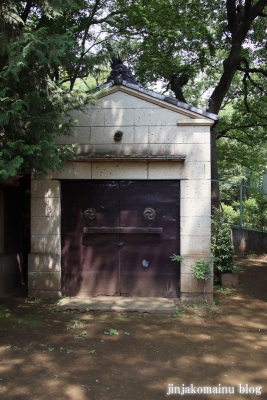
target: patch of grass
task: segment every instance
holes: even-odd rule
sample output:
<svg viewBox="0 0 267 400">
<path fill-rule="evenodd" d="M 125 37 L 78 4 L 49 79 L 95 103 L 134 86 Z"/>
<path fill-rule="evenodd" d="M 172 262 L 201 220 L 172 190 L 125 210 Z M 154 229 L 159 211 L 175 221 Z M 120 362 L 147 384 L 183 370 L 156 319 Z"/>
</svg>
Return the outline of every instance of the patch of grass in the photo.
<svg viewBox="0 0 267 400">
<path fill-rule="evenodd" d="M 249 259 L 256 258 L 257 258 L 257 254 L 255 254 L 255 253 L 251 251 L 248 251 L 244 253 L 244 256 Z"/>
<path fill-rule="evenodd" d="M 77 339 L 83 338 L 87 333 L 87 331 L 84 331 L 79 334 L 74 335 L 74 338 Z"/>
<path fill-rule="evenodd" d="M 61 352 L 59 353 L 64 353 L 66 351 L 67 354 L 69 354 L 73 352 L 73 350 L 69 349 L 65 349 L 64 347 L 60 347 L 59 351 Z"/>
<path fill-rule="evenodd" d="M 214 285 L 214 289 L 218 291 L 224 292 L 228 292 L 230 290 L 229 287 L 225 286 L 224 288 L 220 285 Z"/>
<path fill-rule="evenodd" d="M 4 317 L 7 318 L 11 316 L 10 310 L 9 309 L 2 306 L 0 306 L 0 317 Z"/>
<path fill-rule="evenodd" d="M 20 318 L 17 320 L 17 323 L 22 324 L 29 324 L 29 322 L 24 319 Z"/>
<path fill-rule="evenodd" d="M 211 305 L 210 305 L 206 302 L 205 302 L 201 304 L 202 308 L 203 308 L 207 310 L 211 313 L 213 313 L 217 311 L 222 311 L 222 308 L 217 305 L 220 301 L 218 298 L 216 303 L 214 300 L 212 307 Z"/>
<path fill-rule="evenodd" d="M 188 305 L 188 308 L 194 309 L 193 310 L 197 308 L 197 304 L 193 303 L 193 304 Z"/>
<path fill-rule="evenodd" d="M 57 303 L 60 303 L 63 299 L 67 297 L 66 295 L 62 295 L 57 301 Z"/>
<path fill-rule="evenodd" d="M 128 315 L 125 313 L 120 313 L 119 312 L 118 317 L 123 318 L 128 318 Z"/>
<path fill-rule="evenodd" d="M 185 315 L 185 308 L 184 306 L 182 310 L 176 309 L 175 313 L 168 315 L 168 317 L 174 317 L 172 318 L 181 317 Z"/>
<path fill-rule="evenodd" d="M 115 329 L 109 329 L 109 332 L 105 331 L 104 334 L 107 335 L 119 335 L 118 331 Z"/>
<path fill-rule="evenodd" d="M 26 330 L 24 329 L 30 330 L 37 327 L 42 326 L 44 325 L 43 316 L 37 313 L 36 311 L 34 315 L 27 314 L 22 318 L 18 318 L 18 315 L 11 313 L 9 309 L 2 307 L 0 307 L 0 326 L 3 326 L 5 330 L 10 331 L 8 330 L 19 332 L 23 332 Z"/>
<path fill-rule="evenodd" d="M 83 323 L 74 322 L 74 324 L 66 328 L 68 329 L 66 330 L 75 329 L 78 327 L 83 327 Z"/>
<path fill-rule="evenodd" d="M 46 297 L 46 302 L 49 303 L 53 303 L 54 301 L 54 300 L 53 296 L 50 296 Z"/>
</svg>

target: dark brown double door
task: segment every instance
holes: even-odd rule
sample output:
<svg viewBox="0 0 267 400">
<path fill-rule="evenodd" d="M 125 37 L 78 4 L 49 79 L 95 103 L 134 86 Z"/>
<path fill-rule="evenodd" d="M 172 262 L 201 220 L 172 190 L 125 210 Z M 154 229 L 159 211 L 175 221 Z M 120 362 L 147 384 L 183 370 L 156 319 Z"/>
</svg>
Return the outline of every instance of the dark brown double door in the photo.
<svg viewBox="0 0 267 400">
<path fill-rule="evenodd" d="M 73 296 L 118 295 L 148 297 L 179 297 L 179 267 L 169 258 L 172 254 L 179 253 L 179 196 L 180 190 L 179 181 L 147 181 L 69 180 L 62 182 L 62 223 L 61 227 L 62 243 L 62 290 L 64 294 Z"/>
</svg>

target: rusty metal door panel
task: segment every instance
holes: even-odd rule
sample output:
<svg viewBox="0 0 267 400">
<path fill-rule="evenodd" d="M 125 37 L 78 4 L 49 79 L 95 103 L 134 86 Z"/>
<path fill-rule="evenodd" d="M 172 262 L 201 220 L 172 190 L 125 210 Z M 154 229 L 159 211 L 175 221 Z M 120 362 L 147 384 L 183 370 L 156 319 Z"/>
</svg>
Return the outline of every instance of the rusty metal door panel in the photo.
<svg viewBox="0 0 267 400">
<path fill-rule="evenodd" d="M 179 182 L 175 181 L 134 181 L 130 182 L 121 182 L 120 199 L 120 222 L 121 226 L 135 226 L 145 228 L 154 228 L 161 229 L 163 233 L 157 234 L 141 233 L 137 235 L 121 235 L 121 241 L 122 243 L 120 257 L 120 286 L 122 294 L 134 296 L 151 297 L 177 297 L 179 293 L 179 268 L 171 261 L 170 256 L 174 253 L 179 253 Z"/>
<path fill-rule="evenodd" d="M 97 295 L 102 294 L 113 295 L 119 290 L 118 285 L 119 281 L 118 270 L 118 259 L 119 251 L 113 234 L 103 234 L 99 233 L 92 235 L 83 232 L 85 227 L 91 228 L 107 226 L 118 226 L 118 186 L 117 182 L 111 181 L 62 181 L 62 291 L 68 295 Z"/>
</svg>

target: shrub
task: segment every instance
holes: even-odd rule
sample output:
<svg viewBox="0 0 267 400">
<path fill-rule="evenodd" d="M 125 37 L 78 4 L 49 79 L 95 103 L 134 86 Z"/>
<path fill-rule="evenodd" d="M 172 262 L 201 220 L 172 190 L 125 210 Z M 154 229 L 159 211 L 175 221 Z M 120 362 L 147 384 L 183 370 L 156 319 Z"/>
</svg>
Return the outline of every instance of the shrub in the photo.
<svg viewBox="0 0 267 400">
<path fill-rule="evenodd" d="M 198 261 L 193 265 L 192 270 L 193 273 L 196 279 L 200 279 L 205 281 L 209 279 L 210 279 L 213 274 L 211 270 L 210 269 L 210 265 L 212 264 L 213 260 L 212 258 L 211 260 L 207 261 L 202 260 Z"/>
<path fill-rule="evenodd" d="M 234 264 L 234 250 L 232 240 L 230 225 L 226 222 L 223 214 L 220 210 L 216 210 L 213 215 L 212 222 L 211 252 L 213 256 L 214 268 L 214 273 L 218 274 L 222 272 L 235 272 L 236 270 Z"/>
<path fill-rule="evenodd" d="M 231 223 L 234 224 L 239 224 L 239 221 L 240 215 L 239 211 L 236 211 L 232 206 L 221 203 L 222 208 L 225 222 Z"/>
</svg>

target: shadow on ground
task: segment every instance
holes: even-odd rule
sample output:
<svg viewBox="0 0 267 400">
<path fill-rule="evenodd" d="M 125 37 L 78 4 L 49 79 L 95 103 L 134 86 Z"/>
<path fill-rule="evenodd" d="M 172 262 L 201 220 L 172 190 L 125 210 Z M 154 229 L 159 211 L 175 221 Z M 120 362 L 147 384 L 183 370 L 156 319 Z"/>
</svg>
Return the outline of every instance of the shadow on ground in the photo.
<svg viewBox="0 0 267 400">
<path fill-rule="evenodd" d="M 151 314 L 145 313 L 89 312 L 59 311 L 53 303 L 16 296 L 0 300 L 0 398 L 7 400 L 44 400 L 55 399 L 74 400 L 97 399 L 135 400 L 139 399 L 152 400 L 179 398 L 179 393 L 167 395 L 168 388 L 176 387 L 180 390 L 190 391 L 186 398 L 191 400 L 198 399 L 213 400 L 240 399 L 255 399 L 261 392 L 260 399 L 267 399 L 266 361 L 267 357 L 267 329 L 266 324 L 267 298 L 266 294 L 267 272 L 267 258 L 237 260 L 245 269 L 240 274 L 240 290 L 215 291 L 215 301 L 212 308 L 205 305 L 186 307 L 180 306 L 175 314 L 163 313 Z M 231 394 L 222 394 L 223 389 Z"/>
</svg>

